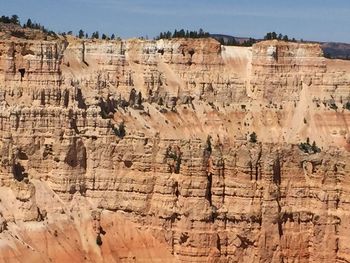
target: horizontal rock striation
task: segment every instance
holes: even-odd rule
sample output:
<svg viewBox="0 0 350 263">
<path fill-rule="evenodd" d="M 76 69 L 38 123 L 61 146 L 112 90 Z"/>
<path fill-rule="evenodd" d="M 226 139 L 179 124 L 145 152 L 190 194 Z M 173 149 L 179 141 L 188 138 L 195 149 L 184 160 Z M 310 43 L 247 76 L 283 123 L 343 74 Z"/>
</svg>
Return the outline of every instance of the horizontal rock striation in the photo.
<svg viewBox="0 0 350 263">
<path fill-rule="evenodd" d="M 134 261 L 195 262 L 350 262 L 350 249 L 347 235 L 349 203 L 350 148 L 349 131 L 350 77 L 346 62 L 326 60 L 319 45 L 276 41 L 261 42 L 250 48 L 226 47 L 211 39 L 179 39 L 152 41 L 135 40 L 119 41 L 80 40 L 69 38 L 45 41 L 16 39 L 0 40 L 0 181 L 2 190 L 0 206 L 0 239 L 11 241 L 11 245 L 1 245 L 2 262 L 18 262 L 21 255 L 31 255 L 35 262 L 70 260 L 78 262 L 127 262 Z M 47 243 L 62 250 L 62 258 L 32 236 L 46 236 Z M 129 233 L 121 228 L 123 224 L 131 226 Z M 251 139 L 253 131 L 258 140 Z M 61 235 L 68 230 L 71 236 Z"/>
</svg>

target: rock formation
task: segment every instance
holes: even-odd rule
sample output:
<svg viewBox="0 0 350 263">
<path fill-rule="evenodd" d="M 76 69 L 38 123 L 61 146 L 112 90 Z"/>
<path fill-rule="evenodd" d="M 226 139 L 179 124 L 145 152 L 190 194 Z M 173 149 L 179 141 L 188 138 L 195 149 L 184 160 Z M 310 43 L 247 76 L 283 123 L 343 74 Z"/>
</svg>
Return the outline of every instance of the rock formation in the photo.
<svg viewBox="0 0 350 263">
<path fill-rule="evenodd" d="M 261 42 L 250 48 L 221 46 L 214 39 L 130 40 L 79 40 L 72 37 L 45 40 L 16 38 L 12 36 L 0 39 L 0 213 L 0 262 L 314 262 L 350 262 L 350 247 L 347 234 L 349 229 L 350 161 L 350 63 L 325 59 L 319 45 L 276 41 Z M 257 141 L 249 139 L 253 131 L 257 136 Z M 299 146 L 305 142 L 306 150 Z"/>
</svg>

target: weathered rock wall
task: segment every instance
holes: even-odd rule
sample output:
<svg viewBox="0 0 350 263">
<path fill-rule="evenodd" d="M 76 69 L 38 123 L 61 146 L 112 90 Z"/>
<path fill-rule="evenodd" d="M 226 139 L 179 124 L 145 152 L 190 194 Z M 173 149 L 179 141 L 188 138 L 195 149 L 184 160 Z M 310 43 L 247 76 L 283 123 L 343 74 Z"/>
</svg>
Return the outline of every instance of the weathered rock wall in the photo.
<svg viewBox="0 0 350 263">
<path fill-rule="evenodd" d="M 96 210 L 113 211 L 113 216 L 121 214 L 143 230 L 148 229 L 158 241 L 164 243 L 176 261 L 187 262 L 350 262 L 347 234 L 348 223 L 349 129 L 350 114 L 343 106 L 348 102 L 350 77 L 346 70 L 338 70 L 324 58 L 318 45 L 271 41 L 259 43 L 248 49 L 223 47 L 211 39 L 143 41 L 139 40 L 119 41 L 81 40 L 70 38 L 53 41 L 0 41 L 0 71 L 1 103 L 0 116 L 1 156 L 0 179 L 4 191 L 11 193 L 1 207 L 2 217 L 4 236 L 18 228 L 20 222 L 36 221 L 53 224 L 72 223 L 72 234 L 81 244 L 81 251 L 72 251 L 98 261 L 112 257 L 115 262 L 132 260 L 125 256 L 132 248 L 121 254 L 115 252 L 109 235 L 121 230 L 109 224 L 101 249 L 84 237 L 92 226 L 84 223 L 93 221 L 95 234 L 102 235 L 95 218 L 88 213 Z M 322 148 L 320 153 L 303 153 L 296 144 L 304 141 L 308 137 Z M 17 243 L 11 251 L 22 253 L 23 245 Z M 249 142 L 249 135 L 254 131 L 259 142 Z M 142 260 L 142 255 L 137 254 L 135 260 Z M 123 250 L 122 241 L 117 248 Z M 19 212 L 10 211 L 15 206 Z"/>
</svg>

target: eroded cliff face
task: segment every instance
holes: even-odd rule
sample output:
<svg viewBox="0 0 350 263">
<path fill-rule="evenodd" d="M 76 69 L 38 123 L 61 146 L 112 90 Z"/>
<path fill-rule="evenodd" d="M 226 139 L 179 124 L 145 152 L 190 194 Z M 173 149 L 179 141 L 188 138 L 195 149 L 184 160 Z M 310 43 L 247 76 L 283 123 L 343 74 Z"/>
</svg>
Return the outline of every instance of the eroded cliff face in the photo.
<svg viewBox="0 0 350 263">
<path fill-rule="evenodd" d="M 349 203 L 350 147 L 349 132 L 350 112 L 346 108 L 350 98 L 350 63 L 325 60 L 318 45 L 271 41 L 258 43 L 251 48 L 226 47 L 211 39 L 185 39 L 150 41 L 133 40 L 123 41 L 78 40 L 70 38 L 48 41 L 13 39 L 0 41 L 0 119 L 1 181 L 0 260 L 7 262 L 23 262 L 24 257 L 33 262 L 60 262 L 67 260 L 78 262 L 329 262 L 350 262 L 350 249 L 347 234 L 349 226 Z M 297 145 L 306 141 L 307 137 L 322 150 L 305 153 Z M 251 132 L 257 133 L 257 143 L 249 140 Z"/>
</svg>

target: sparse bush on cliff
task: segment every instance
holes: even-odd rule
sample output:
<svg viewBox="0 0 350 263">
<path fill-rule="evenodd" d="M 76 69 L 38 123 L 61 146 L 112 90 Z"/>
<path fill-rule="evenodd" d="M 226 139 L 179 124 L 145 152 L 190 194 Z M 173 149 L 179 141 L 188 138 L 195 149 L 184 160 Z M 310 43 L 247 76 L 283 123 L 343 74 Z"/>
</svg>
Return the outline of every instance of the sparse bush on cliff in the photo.
<svg viewBox="0 0 350 263">
<path fill-rule="evenodd" d="M 345 109 L 350 110 L 350 101 L 349 101 L 345 104 L 344 108 L 345 106 Z"/>
<path fill-rule="evenodd" d="M 181 152 L 178 146 L 169 146 L 166 151 L 165 157 L 167 158 L 165 159 L 172 159 L 173 161 L 169 163 L 168 164 L 171 172 L 174 172 L 175 174 L 179 174 L 180 170 L 182 153 Z"/>
<path fill-rule="evenodd" d="M 314 140 L 311 146 L 310 141 L 308 137 L 305 143 L 300 143 L 299 145 L 299 149 L 306 153 L 312 154 L 313 153 L 317 153 L 321 152 L 321 150 L 316 144 Z"/>
<path fill-rule="evenodd" d="M 119 127 L 115 127 L 113 128 L 115 135 L 119 137 L 120 138 L 124 138 L 126 134 L 125 126 L 124 121 L 122 122 L 117 126 Z"/>
<path fill-rule="evenodd" d="M 102 239 L 100 234 L 98 234 L 96 238 L 96 243 L 99 247 L 100 246 L 103 244 Z"/>
<path fill-rule="evenodd" d="M 330 102 L 329 105 L 330 108 L 334 110 L 337 110 L 338 108 L 336 104 L 334 103 L 336 102 Z"/>
<path fill-rule="evenodd" d="M 248 140 L 252 143 L 256 143 L 257 141 L 257 136 L 255 132 L 254 132 L 250 134 L 250 139 Z"/>
</svg>

